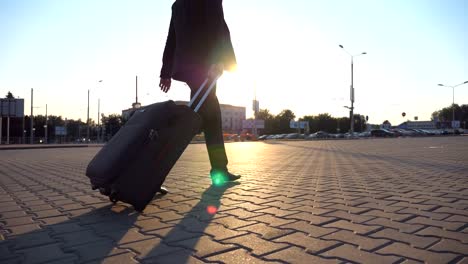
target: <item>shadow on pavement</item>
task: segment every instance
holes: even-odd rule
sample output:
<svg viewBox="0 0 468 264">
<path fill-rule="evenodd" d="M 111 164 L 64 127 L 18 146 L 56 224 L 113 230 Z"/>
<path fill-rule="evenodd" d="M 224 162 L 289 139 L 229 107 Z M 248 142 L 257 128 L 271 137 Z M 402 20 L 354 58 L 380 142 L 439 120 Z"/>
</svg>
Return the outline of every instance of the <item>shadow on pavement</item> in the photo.
<svg viewBox="0 0 468 264">
<path fill-rule="evenodd" d="M 7 236 L 6 240 L 0 242 L 0 263 L 82 263 L 86 262 L 101 263 L 104 259 L 109 262 L 132 263 L 132 257 L 147 263 L 185 263 L 190 259 L 196 245 L 216 213 L 221 204 L 220 200 L 225 191 L 238 183 L 233 183 L 222 187 L 210 187 L 203 193 L 200 201 L 177 223 L 163 223 L 157 219 L 158 213 L 147 215 L 144 211 L 141 215 L 125 204 L 107 205 L 97 209 L 89 208 L 78 209 L 74 211 L 68 211 L 75 215 L 70 219 L 66 221 L 43 225 L 41 229 L 23 233 L 17 230 L 18 235 L 9 237 L 4 226 L 9 220 L 4 220 L 4 215 L 9 213 L 3 211 L 1 215 L 0 230 Z M 151 203 L 157 206 L 158 202 L 157 196 Z M 143 227 L 146 220 L 149 226 Z M 143 229 L 154 230 L 148 232 Z M 212 211 L 208 212 L 207 208 Z"/>
<path fill-rule="evenodd" d="M 190 263 L 195 248 L 202 237 L 207 235 L 204 234 L 205 230 L 209 225 L 215 216 L 221 205 L 221 199 L 223 195 L 228 189 L 240 184 L 237 182 L 231 182 L 221 186 L 210 186 L 202 195 L 201 199 L 197 204 L 193 206 L 191 210 L 185 214 L 183 219 L 177 221 L 176 225 L 166 234 L 163 235 L 163 240 L 164 244 L 159 244 L 158 246 L 154 247 L 152 251 L 148 253 L 148 263 Z M 184 249 L 163 257 L 158 257 L 159 254 L 164 254 L 166 245 Z"/>
</svg>

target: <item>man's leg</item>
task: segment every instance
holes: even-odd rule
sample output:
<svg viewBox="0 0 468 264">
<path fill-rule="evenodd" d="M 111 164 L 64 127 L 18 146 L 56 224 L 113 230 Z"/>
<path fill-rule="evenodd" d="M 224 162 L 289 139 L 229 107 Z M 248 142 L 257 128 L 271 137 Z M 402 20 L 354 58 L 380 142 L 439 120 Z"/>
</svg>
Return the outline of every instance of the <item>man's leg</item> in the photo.
<svg viewBox="0 0 468 264">
<path fill-rule="evenodd" d="M 236 180 L 241 177 L 230 173 L 229 174 L 227 167 L 228 161 L 225 149 L 223 136 L 221 112 L 219 103 L 216 94 L 216 88 L 215 86 L 200 109 L 199 113 L 203 121 L 202 128 L 204 132 L 206 145 L 211 165 L 211 176 L 215 185 L 222 184 L 223 182 Z M 191 99 L 199 88 L 202 82 L 201 80 L 188 83 L 188 84 L 191 89 Z"/>
<path fill-rule="evenodd" d="M 212 169 L 215 170 L 227 171 L 228 158 L 225 151 L 224 142 L 222 131 L 222 127 L 221 112 L 218 100 L 216 96 L 216 86 L 209 95 L 201 108 L 200 107 L 199 113 L 203 121 L 202 128 L 204 132 L 207 149 Z M 195 81 L 188 84 L 191 89 L 191 99 L 198 89 L 202 82 L 203 81 Z"/>
</svg>

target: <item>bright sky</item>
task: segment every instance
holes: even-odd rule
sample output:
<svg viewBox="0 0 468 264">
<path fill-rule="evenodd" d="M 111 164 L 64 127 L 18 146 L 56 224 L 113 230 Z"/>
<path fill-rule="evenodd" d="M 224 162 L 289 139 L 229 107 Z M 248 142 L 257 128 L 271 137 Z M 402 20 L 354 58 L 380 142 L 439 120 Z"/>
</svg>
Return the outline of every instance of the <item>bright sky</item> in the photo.
<svg viewBox="0 0 468 264">
<path fill-rule="evenodd" d="M 452 104 L 452 89 L 437 84 L 455 85 L 468 80 L 468 0 L 224 0 L 225 18 L 230 28 L 239 66 L 238 72 L 223 75 L 217 93 L 221 103 L 246 106 L 250 117 L 255 86 L 260 105 L 275 114 L 284 109 L 290 109 L 299 117 L 327 112 L 335 116 L 347 116 L 349 111 L 342 106 L 349 105 L 350 69 L 350 56 L 337 46 L 342 44 L 350 54 L 369 53 L 354 59 L 354 84 L 356 91 L 355 112 L 370 116 L 370 123 L 380 123 L 387 119 L 396 124 L 404 121 L 400 114 L 405 111 L 409 117 L 419 116 L 419 120 L 428 120 L 432 112 Z M 168 100 L 188 100 L 189 88 L 181 83 L 175 83 L 167 95 L 159 91 L 158 85 L 161 60 L 169 23 L 172 0 L 0 0 L 0 93 L 2 97 L 9 91 L 25 100 L 26 114 L 30 112 L 30 89 L 34 87 L 34 96 L 35 114 L 45 114 L 45 104 L 49 104 L 47 113 L 86 120 L 87 90 L 91 90 L 91 118 L 97 119 L 97 100 L 101 97 L 101 113 L 119 113 L 134 102 L 135 75 L 139 76 L 139 99 L 144 104 Z M 468 84 L 455 88 L 455 102 L 459 104 L 468 103 Z"/>
</svg>

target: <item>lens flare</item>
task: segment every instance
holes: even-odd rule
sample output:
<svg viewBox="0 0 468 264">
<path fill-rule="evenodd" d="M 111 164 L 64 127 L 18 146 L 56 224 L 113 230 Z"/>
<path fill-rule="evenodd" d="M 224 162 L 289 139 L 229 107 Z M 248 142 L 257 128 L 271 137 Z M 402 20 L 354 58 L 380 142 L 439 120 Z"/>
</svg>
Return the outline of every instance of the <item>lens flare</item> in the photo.
<svg viewBox="0 0 468 264">
<path fill-rule="evenodd" d="M 223 186 L 225 183 L 226 182 L 224 178 L 225 178 L 224 174 L 222 173 L 213 173 L 212 176 L 211 175 L 213 185 L 217 186 L 220 187 L 218 186 Z"/>
<path fill-rule="evenodd" d="M 217 207 L 211 205 L 206 208 L 208 209 L 206 209 L 208 214 L 212 215 L 216 214 L 218 210 Z"/>
</svg>

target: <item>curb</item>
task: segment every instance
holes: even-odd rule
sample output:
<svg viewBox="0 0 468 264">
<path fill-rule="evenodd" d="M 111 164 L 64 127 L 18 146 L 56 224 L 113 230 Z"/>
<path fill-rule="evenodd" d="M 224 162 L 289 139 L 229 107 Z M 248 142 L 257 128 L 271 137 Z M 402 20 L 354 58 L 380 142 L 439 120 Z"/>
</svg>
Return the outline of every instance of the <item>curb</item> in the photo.
<svg viewBox="0 0 468 264">
<path fill-rule="evenodd" d="M 101 147 L 104 145 L 102 144 L 82 144 L 84 145 L 78 144 L 66 144 L 62 145 L 58 144 L 51 145 L 42 144 L 38 145 L 0 145 L 0 151 L 5 150 L 21 150 L 42 149 L 47 149 L 68 148 L 77 148 L 96 147 Z"/>
</svg>

